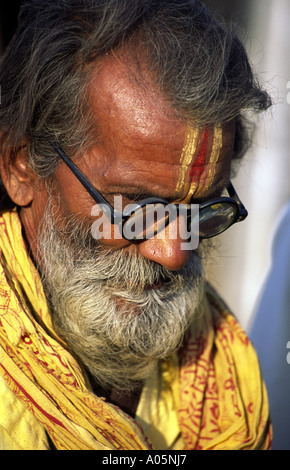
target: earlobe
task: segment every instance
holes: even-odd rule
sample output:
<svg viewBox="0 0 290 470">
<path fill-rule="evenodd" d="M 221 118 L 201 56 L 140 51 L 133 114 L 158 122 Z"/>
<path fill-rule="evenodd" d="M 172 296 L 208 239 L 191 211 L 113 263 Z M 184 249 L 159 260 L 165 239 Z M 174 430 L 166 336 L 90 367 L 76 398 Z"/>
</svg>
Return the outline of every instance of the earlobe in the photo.
<svg viewBox="0 0 290 470">
<path fill-rule="evenodd" d="M 14 152 L 7 150 L 1 156 L 0 163 L 1 179 L 11 200 L 18 206 L 28 206 L 32 201 L 34 197 L 34 193 L 33 184 L 36 178 L 36 176 L 29 167 L 27 163 L 27 147 L 23 146 Z"/>
</svg>

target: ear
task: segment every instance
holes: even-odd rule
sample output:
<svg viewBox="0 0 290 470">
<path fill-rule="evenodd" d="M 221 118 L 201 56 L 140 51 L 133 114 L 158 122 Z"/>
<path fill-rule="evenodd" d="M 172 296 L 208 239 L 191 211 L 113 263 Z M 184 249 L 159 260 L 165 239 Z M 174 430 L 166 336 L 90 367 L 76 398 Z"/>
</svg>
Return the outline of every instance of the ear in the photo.
<svg viewBox="0 0 290 470">
<path fill-rule="evenodd" d="M 18 206 L 26 206 L 30 204 L 34 197 L 34 186 L 37 178 L 33 171 L 29 167 L 27 163 L 27 147 L 23 146 L 14 152 L 8 150 L 1 155 L 0 163 L 1 179 L 11 200 Z"/>
</svg>

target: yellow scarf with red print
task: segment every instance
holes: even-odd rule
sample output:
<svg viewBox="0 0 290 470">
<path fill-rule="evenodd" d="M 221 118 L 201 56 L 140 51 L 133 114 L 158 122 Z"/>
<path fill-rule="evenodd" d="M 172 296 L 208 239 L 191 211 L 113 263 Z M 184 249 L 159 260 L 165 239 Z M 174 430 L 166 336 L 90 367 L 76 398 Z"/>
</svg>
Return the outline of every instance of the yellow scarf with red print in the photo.
<svg viewBox="0 0 290 470">
<path fill-rule="evenodd" d="M 143 450 L 150 449 L 151 445 L 138 424 L 118 408 L 93 394 L 83 370 L 54 333 L 49 311 L 39 275 L 26 250 L 21 231 L 21 224 L 16 211 L 4 213 L 0 219 L 0 380 L 4 380 L 18 399 L 22 400 L 48 433 L 56 449 L 75 450 Z M 184 449 L 270 449 L 271 435 L 267 398 L 255 352 L 245 334 L 214 292 L 208 288 L 205 298 L 203 315 L 195 326 L 188 334 L 181 349 L 173 362 L 180 364 L 171 387 L 178 391 L 178 404 L 177 415 Z M 0 414 L 4 399 L 0 398 Z M 164 371 L 164 383 L 168 379 Z"/>
</svg>

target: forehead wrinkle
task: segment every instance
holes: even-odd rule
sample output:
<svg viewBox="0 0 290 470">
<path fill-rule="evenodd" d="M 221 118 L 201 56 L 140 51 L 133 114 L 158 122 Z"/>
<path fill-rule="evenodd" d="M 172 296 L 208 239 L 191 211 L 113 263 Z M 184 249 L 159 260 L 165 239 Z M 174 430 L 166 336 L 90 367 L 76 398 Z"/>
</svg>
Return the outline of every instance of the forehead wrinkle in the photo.
<svg viewBox="0 0 290 470">
<path fill-rule="evenodd" d="M 120 151 L 116 153 L 112 149 L 104 148 L 99 152 L 94 152 L 95 159 L 100 161 L 93 164 L 100 176 L 105 177 L 109 181 L 113 181 L 121 177 L 126 180 L 135 178 L 135 175 L 142 174 L 145 178 L 145 175 L 159 174 L 160 178 L 166 172 L 166 178 L 172 179 L 171 172 L 175 173 L 173 177 L 177 179 L 179 164 L 180 146 L 176 142 L 174 146 L 162 142 L 158 143 L 150 143 L 145 145 L 137 139 L 136 143 L 131 141 L 119 147 Z M 104 169 L 103 160 L 105 164 Z"/>
<path fill-rule="evenodd" d="M 117 192 L 125 188 L 129 188 L 133 189 L 133 192 L 140 193 L 140 187 L 147 193 L 162 197 L 166 196 L 172 198 L 175 194 L 174 190 L 176 183 L 176 171 L 170 175 L 160 170 L 160 167 L 164 167 L 165 163 L 153 162 L 155 171 L 148 167 L 140 169 L 130 167 L 129 172 L 116 170 L 109 178 L 103 178 L 100 185 L 108 190 Z M 157 182 L 156 179 L 156 174 L 158 174 Z M 175 170 L 175 165 L 172 166 Z"/>
</svg>

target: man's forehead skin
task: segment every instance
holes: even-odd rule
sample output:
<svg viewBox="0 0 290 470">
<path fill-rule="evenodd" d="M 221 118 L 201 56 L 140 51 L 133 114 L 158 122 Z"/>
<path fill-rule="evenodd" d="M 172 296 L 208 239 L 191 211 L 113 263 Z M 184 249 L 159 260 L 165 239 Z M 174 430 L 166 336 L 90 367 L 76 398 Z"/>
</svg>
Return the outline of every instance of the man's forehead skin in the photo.
<svg viewBox="0 0 290 470">
<path fill-rule="evenodd" d="M 91 82 L 90 93 L 90 102 L 95 116 L 100 137 L 98 144 L 94 150 L 95 154 L 94 164 L 96 172 L 102 176 L 101 184 L 109 187 L 112 191 L 123 185 L 142 187 L 146 184 L 149 191 L 154 191 L 155 187 L 164 185 L 171 186 L 167 189 L 173 194 L 177 179 L 180 155 L 183 146 L 186 126 L 175 114 L 164 100 L 160 92 L 148 81 L 146 90 L 138 84 L 130 74 L 130 70 L 122 61 L 112 58 L 103 61 L 101 69 L 97 71 Z M 158 183 L 155 179 L 158 174 Z M 101 154 L 102 158 L 97 157 Z"/>
<path fill-rule="evenodd" d="M 121 188 L 135 188 L 136 192 L 141 188 L 146 192 L 169 198 L 184 199 L 189 193 L 207 191 L 217 176 L 220 180 L 220 173 L 230 168 L 231 153 L 229 142 L 224 138 L 229 132 L 224 133 L 221 128 L 208 129 L 204 131 L 195 130 L 185 124 L 169 106 L 160 92 L 149 79 L 141 86 L 130 73 L 130 68 L 118 57 L 111 57 L 103 60 L 101 68 L 93 75 L 90 88 L 90 101 L 100 134 L 100 142 L 92 152 L 95 158 L 90 160 L 91 170 L 100 176 L 99 189 L 108 192 L 122 192 Z"/>
</svg>

